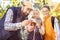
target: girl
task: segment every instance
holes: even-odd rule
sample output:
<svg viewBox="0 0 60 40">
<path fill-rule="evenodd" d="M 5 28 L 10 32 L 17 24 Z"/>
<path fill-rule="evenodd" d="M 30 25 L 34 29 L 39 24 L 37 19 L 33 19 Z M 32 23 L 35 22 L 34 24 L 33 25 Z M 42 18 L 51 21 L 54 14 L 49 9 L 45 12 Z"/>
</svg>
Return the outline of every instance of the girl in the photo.
<svg viewBox="0 0 60 40">
<path fill-rule="evenodd" d="M 45 30 L 43 24 L 42 23 L 42 19 L 41 21 L 40 15 L 38 10 L 34 10 L 29 14 L 28 19 L 29 20 L 32 22 L 28 25 L 28 32 L 29 32 L 27 40 L 43 40 L 43 35 L 45 34 Z"/>
</svg>

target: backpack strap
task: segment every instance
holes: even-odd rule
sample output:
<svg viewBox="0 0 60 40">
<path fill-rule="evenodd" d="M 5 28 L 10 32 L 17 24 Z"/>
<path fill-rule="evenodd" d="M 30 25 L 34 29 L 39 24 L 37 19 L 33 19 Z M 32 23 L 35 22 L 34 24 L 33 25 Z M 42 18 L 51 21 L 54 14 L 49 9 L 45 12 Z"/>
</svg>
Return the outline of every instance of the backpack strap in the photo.
<svg viewBox="0 0 60 40">
<path fill-rule="evenodd" d="M 52 16 L 51 19 L 53 29 L 54 27 L 54 23 L 55 17 Z"/>
</svg>

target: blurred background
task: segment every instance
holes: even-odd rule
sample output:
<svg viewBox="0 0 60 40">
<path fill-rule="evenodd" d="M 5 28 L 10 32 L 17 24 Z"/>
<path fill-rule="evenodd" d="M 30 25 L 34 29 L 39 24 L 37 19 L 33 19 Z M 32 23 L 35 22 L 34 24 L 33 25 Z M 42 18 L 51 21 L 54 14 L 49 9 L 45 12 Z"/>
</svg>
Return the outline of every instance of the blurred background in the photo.
<svg viewBox="0 0 60 40">
<path fill-rule="evenodd" d="M 59 26 L 60 24 L 60 0 L 0 0 L 0 21 L 2 19 L 6 11 L 9 7 L 16 6 L 16 7 L 22 5 L 20 4 L 24 1 L 30 1 L 33 5 L 34 7 L 40 10 L 43 5 L 49 5 L 51 9 L 51 15 L 55 16 L 58 20 L 59 22 Z"/>
</svg>

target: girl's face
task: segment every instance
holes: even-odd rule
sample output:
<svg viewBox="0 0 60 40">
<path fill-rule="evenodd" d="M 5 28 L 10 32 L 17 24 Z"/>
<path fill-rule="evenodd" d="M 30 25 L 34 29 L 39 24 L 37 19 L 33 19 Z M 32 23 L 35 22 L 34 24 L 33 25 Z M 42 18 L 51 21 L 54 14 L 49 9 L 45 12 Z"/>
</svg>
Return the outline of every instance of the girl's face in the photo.
<svg viewBox="0 0 60 40">
<path fill-rule="evenodd" d="M 32 15 L 33 19 L 35 19 L 36 23 L 40 24 L 40 19 L 41 21 L 40 16 L 40 15 L 38 11 L 33 11 L 33 17 Z M 33 20 L 33 21 L 34 21 L 35 20 Z"/>
<path fill-rule="evenodd" d="M 38 11 L 33 11 L 33 18 L 39 18 L 40 16 Z"/>
<path fill-rule="evenodd" d="M 50 12 L 45 6 L 43 9 L 42 7 L 42 13 L 44 16 L 48 16 Z"/>
</svg>

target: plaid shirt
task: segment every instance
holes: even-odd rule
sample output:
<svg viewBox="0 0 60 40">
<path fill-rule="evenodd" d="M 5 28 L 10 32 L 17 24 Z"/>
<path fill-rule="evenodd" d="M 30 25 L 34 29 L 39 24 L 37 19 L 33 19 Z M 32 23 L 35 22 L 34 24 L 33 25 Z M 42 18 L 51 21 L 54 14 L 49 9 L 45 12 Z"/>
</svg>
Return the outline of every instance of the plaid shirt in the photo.
<svg viewBox="0 0 60 40">
<path fill-rule="evenodd" d="M 21 27 L 20 23 L 21 25 L 21 22 L 17 23 L 12 23 L 13 17 L 13 13 L 12 9 L 9 9 L 7 12 L 7 13 L 4 25 L 5 26 L 5 30 L 10 30 L 8 31 L 12 30 L 16 30 L 20 28 Z"/>
</svg>

